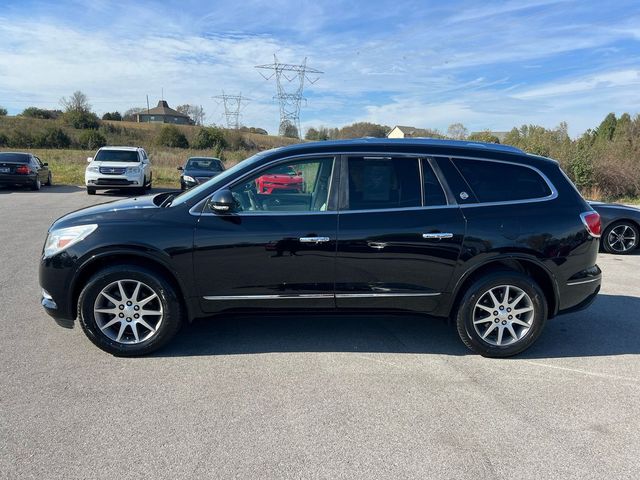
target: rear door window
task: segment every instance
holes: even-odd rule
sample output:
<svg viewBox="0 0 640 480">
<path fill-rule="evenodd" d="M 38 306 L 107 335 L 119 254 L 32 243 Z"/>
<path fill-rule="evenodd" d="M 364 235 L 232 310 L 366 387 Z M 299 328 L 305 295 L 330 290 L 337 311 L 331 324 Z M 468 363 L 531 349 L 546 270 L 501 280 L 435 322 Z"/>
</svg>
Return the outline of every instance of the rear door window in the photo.
<svg viewBox="0 0 640 480">
<path fill-rule="evenodd" d="M 473 191 L 479 202 L 491 202 L 512 201 L 543 198 L 549 196 L 552 192 L 547 183 L 538 172 L 528 167 L 504 162 L 462 159 L 453 159 L 453 162 Z"/>
<path fill-rule="evenodd" d="M 419 164 L 417 158 L 359 157 L 350 157 L 348 161 L 348 210 L 368 210 L 398 208 L 417 207 L 422 206 Z"/>
<path fill-rule="evenodd" d="M 425 159 L 422 159 L 423 181 L 424 202 L 424 206 L 442 206 L 447 204 L 445 193 L 429 162 Z"/>
</svg>

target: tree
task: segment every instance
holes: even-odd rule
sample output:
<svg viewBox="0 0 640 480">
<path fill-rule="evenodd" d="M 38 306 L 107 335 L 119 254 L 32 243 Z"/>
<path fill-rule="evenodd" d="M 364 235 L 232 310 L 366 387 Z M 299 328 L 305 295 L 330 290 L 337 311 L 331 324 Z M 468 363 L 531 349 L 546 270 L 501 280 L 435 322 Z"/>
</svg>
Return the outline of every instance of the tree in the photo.
<svg viewBox="0 0 640 480">
<path fill-rule="evenodd" d="M 385 138 L 390 129 L 388 126 L 367 122 L 357 122 L 340 129 L 337 135 L 337 138 L 347 139 L 354 138 L 370 137 Z"/>
<path fill-rule="evenodd" d="M 161 146 L 176 148 L 188 148 L 189 144 L 186 137 L 176 126 L 172 125 L 164 125 L 161 129 L 156 139 L 156 143 Z"/>
<path fill-rule="evenodd" d="M 213 127 L 203 127 L 198 132 L 191 146 L 196 149 L 221 149 L 226 147 L 226 142 L 223 133 L 220 129 Z"/>
<path fill-rule="evenodd" d="M 283 137 L 294 138 L 299 138 L 298 130 L 296 126 L 295 125 L 291 123 L 287 123 L 284 127 Z"/>
<path fill-rule="evenodd" d="M 91 106 L 88 101 L 88 97 L 82 92 L 78 90 L 73 93 L 70 98 L 62 97 L 60 100 L 60 104 L 64 107 L 66 112 L 72 111 L 79 112 L 87 113 L 91 112 Z"/>
<path fill-rule="evenodd" d="M 448 137 L 457 140 L 463 140 L 468 136 L 468 131 L 462 123 L 453 123 L 448 127 L 447 134 Z"/>
<path fill-rule="evenodd" d="M 65 123 L 77 129 L 97 129 L 99 126 L 99 118 L 91 110 L 91 106 L 88 101 L 88 97 L 81 91 L 75 91 L 69 98 L 63 97 L 60 101 L 61 105 L 63 105 L 65 109 L 63 116 Z"/>
<path fill-rule="evenodd" d="M 597 128 L 596 131 L 597 137 L 602 140 L 607 141 L 612 139 L 616 130 L 617 121 L 616 117 L 614 113 L 609 113 Z"/>
<path fill-rule="evenodd" d="M 64 113 L 59 110 L 52 110 L 42 109 L 35 107 L 29 107 L 24 109 L 21 115 L 25 117 L 45 119 L 55 119 L 60 117 Z"/>
<path fill-rule="evenodd" d="M 0 107 L 0 116 L 6 116 L 8 113 L 7 109 L 1 106 Z"/>
<path fill-rule="evenodd" d="M 188 116 L 193 120 L 196 125 L 203 125 L 206 115 L 202 107 L 196 105 L 184 104 L 176 107 L 176 111 Z"/>
<path fill-rule="evenodd" d="M 137 107 L 133 107 L 135 108 L 131 108 L 124 112 L 123 116 L 123 120 L 126 121 L 130 121 L 134 122 L 137 121 L 137 114 L 140 113 L 147 111 L 147 108 Z"/>
<path fill-rule="evenodd" d="M 120 121 L 123 119 L 122 118 L 121 114 L 117 111 L 113 112 L 109 112 L 105 113 L 102 117 L 102 120 Z"/>
<path fill-rule="evenodd" d="M 490 143 L 494 143 L 499 144 L 500 142 L 499 138 L 490 131 L 486 129 L 485 131 L 477 132 L 473 133 L 467 137 L 467 140 L 472 141 L 476 141 Z"/>
</svg>

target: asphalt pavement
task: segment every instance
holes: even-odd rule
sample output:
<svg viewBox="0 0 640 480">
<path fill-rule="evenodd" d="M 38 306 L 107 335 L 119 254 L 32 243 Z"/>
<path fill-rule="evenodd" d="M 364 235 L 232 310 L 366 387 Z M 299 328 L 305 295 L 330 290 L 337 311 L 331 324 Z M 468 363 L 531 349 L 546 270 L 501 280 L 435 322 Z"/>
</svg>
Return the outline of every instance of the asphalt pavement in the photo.
<svg viewBox="0 0 640 480">
<path fill-rule="evenodd" d="M 417 316 L 231 316 L 187 325 L 166 349 L 145 358 L 115 358 L 94 347 L 78 329 L 60 329 L 40 308 L 37 265 L 48 225 L 66 212 L 120 197 L 106 194 L 88 196 L 82 188 L 55 186 L 38 192 L 0 189 L 0 479 L 132 478 L 357 479 L 449 478 L 454 479 L 608 479 L 639 478 L 640 461 L 640 252 L 627 258 L 601 254 L 598 261 L 604 273 L 602 293 L 588 310 L 550 320 L 541 338 L 530 350 L 512 359 L 486 359 L 472 354 L 463 346 L 452 326 Z"/>
</svg>

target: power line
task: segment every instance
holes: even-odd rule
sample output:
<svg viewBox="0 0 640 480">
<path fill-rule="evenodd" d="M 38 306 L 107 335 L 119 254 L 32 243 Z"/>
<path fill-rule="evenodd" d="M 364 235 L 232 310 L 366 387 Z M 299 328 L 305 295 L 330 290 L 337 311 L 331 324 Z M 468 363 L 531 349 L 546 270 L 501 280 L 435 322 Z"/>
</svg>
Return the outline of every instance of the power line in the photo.
<svg viewBox="0 0 640 480">
<path fill-rule="evenodd" d="M 307 67 L 307 58 L 305 57 L 304 62 L 299 65 L 279 63 L 276 55 L 274 53 L 274 64 L 257 65 L 255 68 L 263 70 L 272 70 L 272 73 L 265 74 L 261 71 L 259 72 L 267 81 L 275 77 L 277 90 L 277 94 L 274 98 L 278 100 L 280 108 L 280 119 L 279 134 L 284 135 L 291 126 L 295 126 L 298 136 L 300 136 L 300 108 L 302 100 L 306 100 L 303 96 L 304 85 L 306 81 L 311 84 L 315 83 L 323 72 L 309 67 Z M 288 84 L 292 84 L 295 88 L 289 91 L 284 87 Z M 313 78 L 308 75 L 313 74 Z"/>
<path fill-rule="evenodd" d="M 222 94 L 211 98 L 220 99 L 224 106 L 224 115 L 226 120 L 227 128 L 234 129 L 239 129 L 240 125 L 240 112 L 242 108 L 248 104 L 248 98 L 242 96 L 242 94 L 236 95 L 231 95 L 225 94 L 223 89 Z"/>
</svg>

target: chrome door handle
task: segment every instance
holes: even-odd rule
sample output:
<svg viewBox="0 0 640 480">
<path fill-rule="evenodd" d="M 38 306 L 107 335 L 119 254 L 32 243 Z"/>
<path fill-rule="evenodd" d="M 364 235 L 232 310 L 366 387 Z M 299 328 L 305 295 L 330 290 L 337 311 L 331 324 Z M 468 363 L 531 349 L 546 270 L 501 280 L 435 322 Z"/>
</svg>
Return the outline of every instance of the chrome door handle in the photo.
<svg viewBox="0 0 640 480">
<path fill-rule="evenodd" d="M 437 232 L 439 233 L 423 233 L 422 235 L 423 239 L 449 239 L 453 237 L 453 233 L 443 233 Z"/>
<path fill-rule="evenodd" d="M 302 243 L 316 243 L 314 244 L 329 242 L 331 238 L 327 237 L 300 237 L 299 240 Z"/>
<path fill-rule="evenodd" d="M 367 242 L 368 246 L 375 249 L 379 250 L 384 249 L 387 245 L 387 243 L 383 242 L 376 242 L 370 241 L 372 242 Z"/>
</svg>

